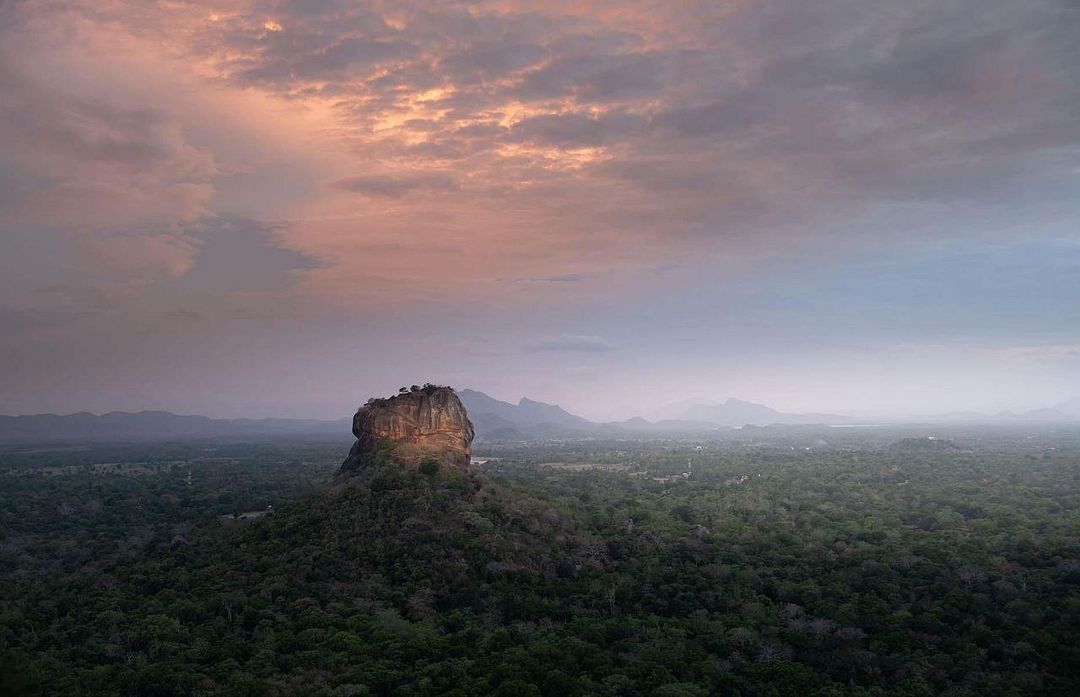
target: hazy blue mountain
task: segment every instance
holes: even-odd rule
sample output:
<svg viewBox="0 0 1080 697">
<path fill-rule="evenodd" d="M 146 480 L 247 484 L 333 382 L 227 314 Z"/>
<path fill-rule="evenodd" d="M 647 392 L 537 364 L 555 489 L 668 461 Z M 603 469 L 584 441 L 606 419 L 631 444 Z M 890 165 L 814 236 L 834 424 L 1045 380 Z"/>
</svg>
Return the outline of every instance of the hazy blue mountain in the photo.
<svg viewBox="0 0 1080 697">
<path fill-rule="evenodd" d="M 708 434 L 723 428 L 779 424 L 789 425 L 849 423 L 851 418 L 829 414 L 786 414 L 762 405 L 735 399 L 722 403 L 702 401 L 679 403 L 683 413 L 677 418 L 668 418 L 652 421 L 637 417 L 617 422 L 596 423 L 572 414 L 558 406 L 523 398 L 516 404 L 495 399 L 479 391 L 465 389 L 458 393 L 466 407 L 480 439 L 493 440 L 514 440 L 550 437 L 594 436 L 605 437 L 636 436 L 650 434 Z"/>
<path fill-rule="evenodd" d="M 179 415 L 164 411 L 114 412 L 98 415 L 85 412 L 66 415 L 42 414 L 19 416 L 0 416 L 0 441 L 15 442 L 83 441 L 90 442 L 121 441 L 146 441 L 201 438 L 262 438 L 278 436 L 339 436 L 345 439 L 351 438 L 351 417 L 333 421 L 293 419 L 214 419 L 203 416 Z M 500 401 L 480 392 L 465 389 L 459 394 L 481 439 L 510 441 L 535 438 L 580 436 L 601 432 L 605 427 L 569 413 L 557 406 L 523 398 L 516 404 Z"/>
<path fill-rule="evenodd" d="M 503 422 L 511 425 L 516 421 L 517 405 L 507 402 L 495 399 L 482 392 L 470 389 L 457 390 L 458 395 L 475 424 L 475 419 L 481 415 L 487 415 L 498 418 Z"/>
<path fill-rule="evenodd" d="M 516 404 L 495 399 L 479 391 L 468 389 L 459 390 L 458 395 L 465 407 L 480 439 L 495 440 L 516 440 L 543 437 L 551 437 L 573 433 L 581 434 L 596 431 L 600 425 L 570 413 L 558 406 L 523 398 Z"/>
<path fill-rule="evenodd" d="M 673 419 L 665 419 L 654 421 L 650 421 L 640 417 L 634 417 L 625 421 L 604 423 L 600 426 L 619 433 L 636 435 L 653 434 L 706 434 L 729 428 L 708 422 Z"/>
<path fill-rule="evenodd" d="M 1074 418 L 1060 409 L 1056 408 L 1045 408 L 1035 409 L 1014 415 L 1017 420 L 1030 421 L 1065 421 L 1074 420 Z M 1012 414 L 1006 413 L 1012 416 Z"/>
<path fill-rule="evenodd" d="M 176 414 L 164 411 L 112 412 L 100 415 L 84 412 L 66 415 L 44 414 L 17 416 L 0 416 L 0 442 L 68 442 L 147 441 L 204 438 L 252 438 L 312 436 L 339 436 L 345 439 L 351 438 L 351 417 L 333 421 L 293 419 L 214 419 L 203 416 Z M 481 439 L 510 441 L 537 438 L 582 436 L 602 432 L 606 427 L 569 413 L 557 406 L 523 398 L 516 404 L 500 401 L 473 390 L 462 390 L 459 394 Z"/>
<path fill-rule="evenodd" d="M 683 421 L 705 422 L 723 426 L 763 425 L 779 424 L 790 425 L 850 423 L 852 419 L 843 415 L 817 413 L 797 414 L 781 412 L 767 406 L 737 399 L 731 398 L 722 403 L 699 403 L 688 406 L 678 418 Z"/>
<path fill-rule="evenodd" d="M 552 424 L 557 426 L 575 428 L 586 428 L 595 424 L 585 419 L 569 413 L 559 406 L 531 400 L 523 397 L 517 405 L 517 413 L 528 423 Z"/>
<path fill-rule="evenodd" d="M 1080 418 L 1080 397 L 1075 397 L 1053 406 L 1054 409 L 1068 416 L 1076 418 Z"/>
<path fill-rule="evenodd" d="M 99 415 L 83 412 L 68 415 L 42 414 L 15 416 L 0 416 L 0 441 L 134 441 L 214 437 L 227 438 L 320 435 L 338 435 L 348 439 L 351 430 L 350 419 L 331 421 L 296 419 L 215 419 L 194 415 L 179 415 L 164 411 L 144 411 L 140 412 L 111 412 Z"/>
<path fill-rule="evenodd" d="M 663 421 L 680 420 L 691 408 L 703 406 L 720 406 L 721 402 L 699 397 L 693 397 L 666 404 L 642 414 L 643 417 L 650 422 L 655 423 Z"/>
<path fill-rule="evenodd" d="M 1080 400 L 1071 400 L 1053 407 L 1035 409 L 1023 412 L 1002 411 L 992 414 L 971 411 L 953 412 L 915 418 L 915 420 L 938 422 L 963 422 L 991 424 L 1072 422 L 1080 419 Z"/>
<path fill-rule="evenodd" d="M 727 428 L 747 426 L 790 426 L 842 424 L 854 421 L 842 415 L 817 413 L 799 414 L 781 412 L 767 406 L 733 398 L 721 403 L 704 400 L 688 400 L 665 407 L 660 412 L 675 413 L 673 418 L 648 419 L 637 417 L 618 422 L 596 423 L 571 413 L 559 406 L 524 398 L 515 404 L 490 397 L 479 390 L 463 389 L 458 392 L 475 426 L 478 440 L 508 441 L 550 438 L 601 437 L 638 437 L 647 435 L 708 434 Z M 114 412 L 98 415 L 83 412 L 69 415 L 43 414 L 20 416 L 0 416 L 0 441 L 136 441 L 193 438 L 260 438 L 278 436 L 339 436 L 348 440 L 351 429 L 349 417 L 333 421 L 294 419 L 220 419 L 158 411 Z M 1080 420 L 1080 398 L 1075 398 L 1048 408 L 992 414 L 961 412 L 920 417 L 918 421 L 988 423 L 1048 423 Z"/>
</svg>

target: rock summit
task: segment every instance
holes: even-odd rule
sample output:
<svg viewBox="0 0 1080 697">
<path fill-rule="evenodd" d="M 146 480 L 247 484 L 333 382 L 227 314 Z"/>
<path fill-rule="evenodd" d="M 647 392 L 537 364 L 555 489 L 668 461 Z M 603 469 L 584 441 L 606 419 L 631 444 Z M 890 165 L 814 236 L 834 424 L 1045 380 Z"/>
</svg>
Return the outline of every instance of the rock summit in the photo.
<svg viewBox="0 0 1080 697">
<path fill-rule="evenodd" d="M 342 472 L 360 471 L 372 457 L 384 455 L 408 467 L 418 466 L 422 463 L 434 462 L 459 469 L 467 469 L 471 459 L 471 445 L 474 435 L 474 428 L 460 399 L 451 387 L 427 384 L 421 387 L 402 388 L 397 395 L 386 398 L 372 398 L 355 413 L 352 430 L 357 440 L 341 467 Z"/>
</svg>

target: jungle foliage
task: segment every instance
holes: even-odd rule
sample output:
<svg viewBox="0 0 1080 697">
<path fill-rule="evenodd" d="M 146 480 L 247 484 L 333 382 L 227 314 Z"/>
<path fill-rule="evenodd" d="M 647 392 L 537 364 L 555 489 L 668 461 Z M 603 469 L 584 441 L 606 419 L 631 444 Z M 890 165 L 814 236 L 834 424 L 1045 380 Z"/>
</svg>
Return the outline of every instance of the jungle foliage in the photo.
<svg viewBox="0 0 1080 697">
<path fill-rule="evenodd" d="M 0 692 L 5 694 L 110 695 L 747 695 L 1072 695 L 1080 688 L 1080 448 L 1025 444 L 940 452 L 882 448 L 821 450 L 676 443 L 515 445 L 493 450 L 488 474 L 403 470 L 376 458 L 361 478 L 334 480 L 338 444 L 143 452 L 8 454 L 0 481 Z M 544 462 L 629 463 L 629 471 L 573 471 L 537 465 Z M 93 464 L 106 456 L 119 462 L 183 465 L 101 472 Z M 682 470 L 693 460 L 691 478 L 653 480 Z M 274 513 L 246 519 L 233 514 L 267 509 Z"/>
</svg>

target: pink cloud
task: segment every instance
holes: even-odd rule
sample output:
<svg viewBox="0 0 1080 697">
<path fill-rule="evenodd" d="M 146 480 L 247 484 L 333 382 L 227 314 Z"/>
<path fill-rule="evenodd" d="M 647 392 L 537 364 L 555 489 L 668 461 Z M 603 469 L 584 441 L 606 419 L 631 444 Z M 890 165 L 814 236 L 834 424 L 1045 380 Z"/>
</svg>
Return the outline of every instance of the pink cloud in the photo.
<svg viewBox="0 0 1080 697">
<path fill-rule="evenodd" d="M 206 216 L 234 214 L 281 223 L 276 242 L 323 262 L 296 274 L 299 290 L 318 299 L 376 294 L 420 302 L 457 295 L 509 299 L 541 291 L 522 284 L 507 292 L 500 280 L 584 274 L 595 282 L 555 292 L 619 291 L 617 278 L 675 259 L 744 259 L 801 249 L 798 231 L 808 223 L 881 205 L 946 205 L 1008 190 L 1018 161 L 1080 140 L 1076 125 L 1060 119 L 1077 93 L 1053 94 L 1069 58 L 1053 24 L 1054 5 L 1035 1 L 1029 31 L 1009 34 L 1009 9 L 998 1 L 958 33 L 959 9 L 910 7 L 883 16 L 879 7 L 834 1 L 812 8 L 793 1 L 777 3 L 539 2 L 425 3 L 170 3 L 133 8 L 122 1 L 24 5 L 12 12 L 20 38 L 6 41 L 3 84 L 16 99 L 0 115 L 5 180 L 17 181 L 6 221 L 86 229 L 90 254 L 104 272 L 122 275 L 139 266 L 168 278 L 186 272 L 193 249 L 175 227 Z M 867 242 L 835 234 L 834 248 Z M 870 233 L 874 244 L 888 244 L 894 231 Z"/>
</svg>

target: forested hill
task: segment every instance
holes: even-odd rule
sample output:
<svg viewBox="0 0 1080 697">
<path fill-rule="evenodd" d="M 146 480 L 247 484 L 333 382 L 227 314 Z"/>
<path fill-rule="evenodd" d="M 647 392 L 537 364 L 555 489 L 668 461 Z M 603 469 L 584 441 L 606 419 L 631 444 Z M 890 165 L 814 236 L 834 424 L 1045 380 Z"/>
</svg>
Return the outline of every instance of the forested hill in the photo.
<svg viewBox="0 0 1080 697">
<path fill-rule="evenodd" d="M 308 495 L 290 493 L 338 469 L 340 449 L 306 444 L 293 451 L 262 448 L 245 463 L 224 445 L 196 465 L 147 458 L 145 451 L 123 474 L 103 474 L 86 452 L 19 453 L 17 469 L 0 480 L 0 694 L 95 695 L 452 695 L 660 697 L 822 697 L 1075 695 L 1080 684 L 1080 570 L 1076 510 L 1080 488 L 1076 446 L 1064 441 L 1043 451 L 905 452 L 883 450 L 824 453 L 788 449 L 709 449 L 595 444 L 500 449 L 491 474 L 430 467 L 406 469 L 375 454 L 355 476 L 333 478 Z M 615 465 L 631 459 L 651 475 L 633 476 Z M 693 457 L 693 477 L 674 475 Z"/>
<path fill-rule="evenodd" d="M 321 695 L 389 694 L 393 685 L 427 685 L 416 694 L 448 694 L 450 686 L 468 684 L 462 671 L 480 674 L 464 694 L 488 693 L 495 681 L 507 684 L 501 694 L 517 694 L 499 666 L 503 639 L 486 635 L 495 627 L 531 618 L 571 619 L 559 590 L 571 576 L 603 571 L 596 550 L 604 543 L 583 529 L 571 512 L 535 495 L 476 474 L 449 469 L 408 471 L 386 457 L 367 460 L 362 475 L 338 478 L 319 493 L 231 533 L 156 537 L 135 561 L 96 563 L 92 573 L 23 588 L 10 577 L 3 590 L 21 594 L 20 608 L 6 607 L 4 618 L 8 630 L 59 622 L 77 633 L 53 635 L 51 654 L 65 666 L 62 680 L 19 651 L 2 655 L 10 669 L 0 686 L 37 694 L 32 685 L 43 685 L 49 694 L 191 694 L 221 691 L 228 695 L 309 694 L 306 677 L 311 670 L 332 671 L 354 686 Z M 5 645 L 34 643 L 30 634 L 13 643 L 9 634 Z M 426 677 L 411 672 L 424 663 Z M 133 665 L 123 656 L 141 655 Z M 87 645 L 77 635 L 93 637 Z"/>
</svg>

